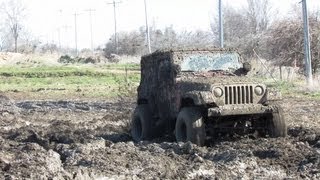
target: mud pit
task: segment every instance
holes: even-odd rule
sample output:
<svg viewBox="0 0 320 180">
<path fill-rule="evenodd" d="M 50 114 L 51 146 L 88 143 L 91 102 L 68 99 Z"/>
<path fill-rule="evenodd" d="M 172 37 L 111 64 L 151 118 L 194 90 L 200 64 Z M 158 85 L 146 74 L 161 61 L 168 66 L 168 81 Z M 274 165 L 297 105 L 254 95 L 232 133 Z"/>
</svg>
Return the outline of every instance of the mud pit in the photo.
<svg viewBox="0 0 320 180">
<path fill-rule="evenodd" d="M 283 103 L 289 126 L 289 137 L 276 139 L 240 137 L 225 138 L 215 142 L 209 147 L 198 147 L 188 143 L 175 143 L 168 138 L 149 142 L 133 143 L 128 133 L 127 124 L 129 122 L 134 105 L 134 101 L 130 100 L 118 102 L 86 102 L 64 101 L 13 101 L 1 96 L 0 117 L 0 179 L 109 179 L 196 179 L 256 178 L 261 179 L 305 178 L 320 179 L 320 101 L 305 100 L 294 98 L 287 98 Z"/>
</svg>

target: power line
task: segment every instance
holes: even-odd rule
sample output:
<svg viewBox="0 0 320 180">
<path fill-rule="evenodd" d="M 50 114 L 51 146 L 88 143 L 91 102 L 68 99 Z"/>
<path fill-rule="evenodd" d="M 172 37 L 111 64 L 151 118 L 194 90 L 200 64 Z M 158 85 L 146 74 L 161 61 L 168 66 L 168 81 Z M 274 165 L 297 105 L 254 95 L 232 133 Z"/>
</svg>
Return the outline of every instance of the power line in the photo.
<svg viewBox="0 0 320 180">
<path fill-rule="evenodd" d="M 145 12 L 146 29 L 147 43 L 148 48 L 148 52 L 151 53 L 151 49 L 150 34 L 148 22 L 148 18 L 147 7 L 146 0 L 144 0 Z"/>
<path fill-rule="evenodd" d="M 77 34 L 77 16 L 81 14 L 75 12 L 73 15 L 74 15 L 74 22 L 75 30 L 74 28 L 75 32 L 75 46 L 76 56 L 78 56 L 78 49 Z"/>
<path fill-rule="evenodd" d="M 93 45 L 94 47 L 93 42 L 93 32 L 92 17 L 92 12 L 96 11 L 94 10 L 96 9 L 89 9 L 85 10 L 85 11 L 89 12 L 89 16 L 90 20 L 89 18 L 90 23 L 89 21 L 90 27 L 90 33 L 91 45 L 91 49 L 93 53 L 94 50 L 94 48 Z"/>
<path fill-rule="evenodd" d="M 58 36 L 59 50 L 60 52 L 61 50 L 61 25 L 59 22 L 59 27 L 57 28 Z M 60 22 L 61 22 L 62 14 L 62 10 L 60 10 L 62 9 L 58 10 L 59 14 L 59 19 L 58 17 L 59 21 Z"/>
<path fill-rule="evenodd" d="M 60 27 L 57 28 L 58 38 L 59 50 L 61 50 L 61 32 Z"/>
<path fill-rule="evenodd" d="M 66 25 L 66 24 L 61 27 L 64 29 L 64 30 L 66 34 L 68 32 L 68 28 L 69 29 L 73 26 Z"/>
<path fill-rule="evenodd" d="M 117 25 L 116 10 L 116 5 L 122 3 L 121 1 L 115 2 L 117 1 L 113 0 L 113 1 L 112 3 L 108 3 L 106 4 L 113 5 L 114 11 L 114 39 L 115 37 L 114 42 L 114 44 L 116 52 L 117 55 L 118 53 L 118 46 L 117 31 Z"/>
<path fill-rule="evenodd" d="M 73 27 L 71 26 L 70 26 L 66 24 L 64 26 L 63 24 L 61 28 L 63 29 L 63 34 L 64 34 L 63 38 L 62 38 L 65 45 L 65 47 L 69 48 L 70 42 L 69 40 L 71 39 L 67 38 L 69 33 L 68 29 L 70 29 Z"/>
</svg>

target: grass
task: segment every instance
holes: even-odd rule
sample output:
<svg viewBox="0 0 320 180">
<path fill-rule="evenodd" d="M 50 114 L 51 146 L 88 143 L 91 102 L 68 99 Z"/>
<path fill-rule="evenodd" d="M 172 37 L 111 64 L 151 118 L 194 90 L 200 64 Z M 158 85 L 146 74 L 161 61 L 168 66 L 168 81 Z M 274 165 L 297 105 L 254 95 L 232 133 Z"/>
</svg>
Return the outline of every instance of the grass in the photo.
<svg viewBox="0 0 320 180">
<path fill-rule="evenodd" d="M 288 95 L 292 93 L 296 93 L 296 85 L 294 83 L 290 82 L 280 81 L 276 81 L 278 82 L 267 82 L 266 84 L 271 87 L 273 87 L 279 90 L 284 95 Z"/>
<path fill-rule="evenodd" d="M 93 67 L 83 66 L 49 66 L 27 67 L 19 67 L 13 66 L 1 67 L 0 70 L 0 76 L 9 77 L 13 77 L 36 78 L 55 77 L 78 76 L 109 76 L 111 70 L 129 71 L 139 70 L 140 66 L 136 64 L 117 64 L 111 65 L 105 65 Z"/>
<path fill-rule="evenodd" d="M 104 69 L 113 69 L 122 70 L 127 68 L 129 70 L 139 70 L 140 72 L 140 64 L 130 63 L 126 64 L 110 64 L 102 65 L 101 68 Z"/>
<path fill-rule="evenodd" d="M 136 65 L 116 65 L 118 66 L 98 67 L 83 66 L 79 67 L 75 66 L 51 66 L 29 67 L 0 67 L 0 91 L 14 97 L 16 99 L 22 98 L 37 99 L 55 99 L 74 98 L 78 99 L 89 98 L 97 99 L 106 98 L 114 98 L 120 96 L 130 96 L 134 94 L 140 79 L 140 72 L 135 71 L 120 69 L 123 67 L 129 67 L 136 68 Z M 117 71 L 111 71 L 112 69 Z"/>
<path fill-rule="evenodd" d="M 0 67 L 0 91 L 16 99 L 66 99 L 105 99 L 116 98 L 120 96 L 127 96 L 136 97 L 136 89 L 139 84 L 140 78 L 140 68 L 139 64 L 106 64 L 104 65 L 78 65 L 56 66 L 39 66 L 35 67 L 17 66 L 6 66 Z M 304 80 L 292 82 L 284 81 L 275 81 L 268 79 L 255 79 L 258 81 L 263 82 L 270 86 L 280 90 L 283 96 L 293 96 L 305 98 L 320 99 L 320 91 L 311 91 L 304 87 Z"/>
<path fill-rule="evenodd" d="M 269 82 L 266 84 L 277 89 L 281 91 L 281 92 L 284 97 L 286 96 L 307 98 L 314 99 L 319 99 L 320 101 L 320 92 L 318 89 L 314 88 L 311 89 L 306 87 L 304 80 L 297 80 L 299 81 L 291 82 L 287 81 Z"/>
<path fill-rule="evenodd" d="M 316 92 L 309 94 L 309 96 L 313 98 L 320 99 L 320 92 Z"/>
</svg>

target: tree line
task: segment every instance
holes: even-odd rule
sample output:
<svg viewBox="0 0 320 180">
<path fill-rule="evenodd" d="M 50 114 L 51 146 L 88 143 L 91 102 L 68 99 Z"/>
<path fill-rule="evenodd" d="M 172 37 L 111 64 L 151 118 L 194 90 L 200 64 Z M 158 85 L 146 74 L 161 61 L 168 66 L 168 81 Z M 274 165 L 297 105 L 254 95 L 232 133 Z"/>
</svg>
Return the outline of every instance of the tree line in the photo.
<svg viewBox="0 0 320 180">
<path fill-rule="evenodd" d="M 225 46 L 239 49 L 240 52 L 244 58 L 253 58 L 256 52 L 262 57 L 273 62 L 277 65 L 296 66 L 304 68 L 304 46 L 302 16 L 300 4 L 293 5 L 291 13 L 282 18 L 277 17 L 278 12 L 274 7 L 270 0 L 246 0 L 246 5 L 241 8 L 235 8 L 227 4 L 223 6 L 224 38 Z M 56 44 L 43 44 L 39 47 L 41 43 L 36 38 L 32 38 L 31 33 L 24 28 L 24 21 L 27 11 L 21 0 L 10 0 L 4 1 L 0 4 L 1 23 L 0 30 L 1 39 L 0 44 L 0 51 L 27 52 L 33 52 L 37 48 L 42 52 L 48 52 L 61 51 Z M 211 25 L 211 30 L 206 31 L 202 30 L 190 31 L 176 31 L 172 25 L 161 30 L 155 27 L 150 27 L 151 50 L 177 48 L 203 48 L 217 46 L 219 45 L 218 18 L 212 18 Z M 111 36 L 109 40 L 105 45 L 104 52 L 107 57 L 112 54 L 125 55 L 132 55 L 139 56 L 147 53 L 147 41 L 146 39 L 145 26 L 132 31 L 122 31 L 117 34 L 117 49 L 115 45 L 115 36 Z M 309 12 L 310 37 L 311 47 L 312 65 L 313 73 L 317 73 L 320 65 L 320 17 L 318 12 Z M 218 17 L 217 13 L 211 17 Z M 70 48 L 64 52 L 71 52 Z"/>
<path fill-rule="evenodd" d="M 226 47 L 237 48 L 244 58 L 255 58 L 255 52 L 262 58 L 272 61 L 275 65 L 284 66 L 296 66 L 304 69 L 304 42 L 302 16 L 300 4 L 292 5 L 291 12 L 285 17 L 281 18 L 277 17 L 278 13 L 269 0 L 247 0 L 247 6 L 237 9 L 229 5 L 224 5 L 223 9 L 224 15 L 224 41 Z M 205 31 L 201 30 L 190 32 L 186 31 L 182 32 L 178 32 L 171 26 L 161 30 L 150 26 L 151 46 L 153 50 L 175 48 L 194 48 L 219 47 L 219 33 L 218 18 L 213 18 L 211 24 L 211 31 Z M 118 45 L 117 54 L 122 55 L 142 55 L 147 53 L 145 27 L 142 27 L 138 30 L 118 33 Z M 312 55 L 312 67 L 313 73 L 317 73 L 320 65 L 320 17 L 318 12 L 309 12 L 310 38 Z M 107 57 L 111 54 L 116 54 L 114 39 L 113 35 L 106 44 L 104 51 Z"/>
</svg>

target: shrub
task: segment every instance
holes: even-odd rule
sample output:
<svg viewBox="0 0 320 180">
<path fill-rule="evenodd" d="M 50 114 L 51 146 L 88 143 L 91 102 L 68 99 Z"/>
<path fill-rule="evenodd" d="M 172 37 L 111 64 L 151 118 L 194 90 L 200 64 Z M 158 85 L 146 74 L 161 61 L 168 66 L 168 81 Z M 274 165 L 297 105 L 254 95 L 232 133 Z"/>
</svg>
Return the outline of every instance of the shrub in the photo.
<svg viewBox="0 0 320 180">
<path fill-rule="evenodd" d="M 68 64 L 68 63 L 72 64 L 76 63 L 85 64 L 91 63 L 93 64 L 101 62 L 100 59 L 100 58 L 89 57 L 83 58 L 85 57 L 71 57 L 68 55 L 64 55 L 60 57 L 58 61 L 59 63 L 63 63 Z"/>
</svg>

